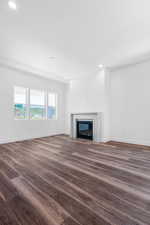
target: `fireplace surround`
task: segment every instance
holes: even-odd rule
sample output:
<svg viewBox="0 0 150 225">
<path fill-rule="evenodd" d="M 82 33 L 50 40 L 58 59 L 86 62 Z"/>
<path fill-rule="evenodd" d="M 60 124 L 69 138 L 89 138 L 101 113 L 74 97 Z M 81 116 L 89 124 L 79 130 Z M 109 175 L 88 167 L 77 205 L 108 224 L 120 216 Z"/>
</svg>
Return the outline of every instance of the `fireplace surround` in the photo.
<svg viewBox="0 0 150 225">
<path fill-rule="evenodd" d="M 92 138 L 89 140 L 92 140 L 96 142 L 101 142 L 103 141 L 102 137 L 103 133 L 103 113 L 101 112 L 90 112 L 86 113 L 71 113 L 70 116 L 70 136 L 73 138 L 78 138 L 78 136 L 77 129 L 78 129 L 77 125 L 78 121 L 92 121 Z"/>
</svg>

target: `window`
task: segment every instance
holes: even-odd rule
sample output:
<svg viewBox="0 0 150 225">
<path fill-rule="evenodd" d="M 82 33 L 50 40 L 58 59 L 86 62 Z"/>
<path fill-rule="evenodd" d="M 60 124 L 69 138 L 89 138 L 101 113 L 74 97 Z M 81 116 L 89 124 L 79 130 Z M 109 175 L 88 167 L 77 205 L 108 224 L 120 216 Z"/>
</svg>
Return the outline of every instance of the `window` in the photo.
<svg viewBox="0 0 150 225">
<path fill-rule="evenodd" d="M 15 87 L 14 90 L 14 109 L 15 119 L 29 119 L 33 120 L 50 119 L 57 119 L 57 94 L 55 93 L 50 93 L 45 91 L 35 90 L 27 88 L 19 87 Z"/>
<path fill-rule="evenodd" d="M 47 115 L 48 119 L 56 119 L 57 115 L 57 95 L 54 93 L 48 93 L 48 104 Z"/>
<path fill-rule="evenodd" d="M 44 119 L 45 117 L 45 92 L 40 91 L 36 90 L 30 90 L 30 119 L 35 120 Z"/>
<path fill-rule="evenodd" d="M 19 87 L 15 87 L 14 90 L 14 109 L 15 119 L 26 119 L 27 115 L 27 89 L 25 88 Z"/>
</svg>

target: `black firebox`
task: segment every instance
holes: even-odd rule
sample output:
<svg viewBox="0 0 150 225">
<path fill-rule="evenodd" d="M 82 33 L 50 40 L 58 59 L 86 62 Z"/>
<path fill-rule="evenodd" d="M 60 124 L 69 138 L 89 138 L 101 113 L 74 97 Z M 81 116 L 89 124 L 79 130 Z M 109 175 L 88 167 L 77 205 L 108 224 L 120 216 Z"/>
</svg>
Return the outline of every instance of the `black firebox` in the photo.
<svg viewBox="0 0 150 225">
<path fill-rule="evenodd" d="M 82 138 L 86 139 L 93 140 L 93 121 L 89 121 L 83 120 L 84 121 L 78 120 L 77 119 L 76 127 L 77 125 L 76 129 L 77 127 L 76 131 L 77 129 L 77 138 Z"/>
</svg>

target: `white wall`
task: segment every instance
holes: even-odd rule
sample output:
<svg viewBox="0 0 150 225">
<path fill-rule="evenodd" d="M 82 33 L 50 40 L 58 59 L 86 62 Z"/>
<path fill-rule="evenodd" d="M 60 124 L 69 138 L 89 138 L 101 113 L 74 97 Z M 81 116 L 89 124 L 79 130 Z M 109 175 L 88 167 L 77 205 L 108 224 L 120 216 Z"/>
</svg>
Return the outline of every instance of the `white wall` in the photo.
<svg viewBox="0 0 150 225">
<path fill-rule="evenodd" d="M 104 126 L 103 131 L 103 138 L 106 142 L 109 136 L 109 124 L 108 103 L 109 99 L 108 94 L 108 88 L 109 90 L 108 81 L 109 77 L 108 76 L 107 71 L 102 70 L 88 79 L 88 78 L 77 80 L 73 80 L 70 84 L 68 91 L 67 97 L 68 107 L 67 112 L 68 110 L 67 120 L 67 124 L 66 133 L 70 134 L 70 121 L 69 119 L 70 113 L 74 113 L 95 112 L 104 112 L 104 119 L 105 121 L 103 125 Z"/>
<path fill-rule="evenodd" d="M 18 71 L 11 69 L 0 67 L 0 143 L 3 143 L 13 141 L 33 138 L 52 135 L 56 134 L 60 134 L 65 132 L 65 99 L 66 95 L 65 93 L 66 89 L 66 85 L 62 83 L 56 81 L 45 79 L 31 75 Z M 21 86 L 35 89 L 39 89 L 53 91 L 58 93 L 58 120 L 42 120 L 38 121 L 20 120 L 14 120 L 13 101 L 14 92 L 13 91 L 14 86 Z"/>
<path fill-rule="evenodd" d="M 69 133 L 70 129 L 69 124 L 69 117 L 70 113 L 81 112 L 104 112 L 104 132 L 103 136 L 106 141 L 110 139 L 113 140 L 133 143 L 150 145 L 150 61 L 136 65 L 134 65 L 111 72 L 103 71 L 99 72 L 88 79 L 74 80 L 68 87 L 63 83 L 38 77 L 21 72 L 6 68 L 0 66 L 0 143 L 52 135 L 54 134 Z M 20 86 L 57 92 L 59 97 L 58 106 L 58 120 L 32 121 L 20 121 L 14 120 L 13 103 L 13 86 Z M 66 108 L 66 97 L 67 99 L 67 111 Z"/>
<path fill-rule="evenodd" d="M 111 107 L 111 139 L 118 141 L 141 144 L 150 145 L 150 62 L 147 62 L 139 64 L 130 66 L 125 68 L 119 69 L 117 71 L 111 72 L 110 76 L 111 84 L 111 88 L 110 92 L 111 100 L 110 99 Z"/>
</svg>

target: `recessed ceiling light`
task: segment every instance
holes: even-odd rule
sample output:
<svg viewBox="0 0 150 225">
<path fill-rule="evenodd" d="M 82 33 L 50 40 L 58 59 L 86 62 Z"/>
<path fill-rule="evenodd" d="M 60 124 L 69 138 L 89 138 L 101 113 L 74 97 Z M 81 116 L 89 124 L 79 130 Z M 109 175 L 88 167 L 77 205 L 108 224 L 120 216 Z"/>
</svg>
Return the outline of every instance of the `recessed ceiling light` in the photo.
<svg viewBox="0 0 150 225">
<path fill-rule="evenodd" d="M 104 66 L 102 64 L 99 64 L 98 66 L 101 70 Z"/>
<path fill-rule="evenodd" d="M 15 0 L 9 0 L 8 3 L 9 8 L 13 10 L 17 10 L 17 5 Z"/>
</svg>

